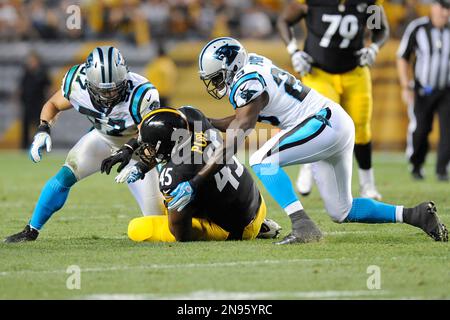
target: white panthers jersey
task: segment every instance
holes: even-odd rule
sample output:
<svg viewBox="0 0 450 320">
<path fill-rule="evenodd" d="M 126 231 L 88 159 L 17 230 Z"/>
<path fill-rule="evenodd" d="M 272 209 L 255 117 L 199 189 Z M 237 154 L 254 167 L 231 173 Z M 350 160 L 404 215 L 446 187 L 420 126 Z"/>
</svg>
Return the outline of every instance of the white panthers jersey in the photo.
<svg viewBox="0 0 450 320">
<path fill-rule="evenodd" d="M 86 85 L 86 79 L 85 64 L 80 64 L 72 67 L 66 74 L 62 83 L 62 91 L 65 98 L 69 100 L 73 107 L 82 114 L 86 115 L 96 129 L 109 136 L 131 136 L 137 134 L 138 131 L 137 126 L 145 115 L 155 108 L 159 107 L 159 95 L 156 89 L 146 78 L 132 72 L 128 72 L 127 93 L 125 100 L 109 109 L 96 108 L 92 103 Z"/>
<path fill-rule="evenodd" d="M 235 76 L 229 90 L 229 100 L 235 109 L 246 105 L 264 92 L 268 92 L 269 102 L 260 113 L 258 121 L 269 123 L 282 129 L 286 129 L 296 125 L 308 117 L 315 114 L 321 110 L 330 100 L 321 95 L 314 90 L 304 85 L 292 75 L 274 65 L 270 59 L 251 53 L 247 63 Z"/>
</svg>

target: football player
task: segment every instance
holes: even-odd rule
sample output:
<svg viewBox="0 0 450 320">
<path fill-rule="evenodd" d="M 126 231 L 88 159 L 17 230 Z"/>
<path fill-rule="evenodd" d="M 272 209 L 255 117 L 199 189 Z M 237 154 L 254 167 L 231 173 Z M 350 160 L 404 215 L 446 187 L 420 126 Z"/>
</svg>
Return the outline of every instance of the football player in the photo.
<svg viewBox="0 0 450 320">
<path fill-rule="evenodd" d="M 380 200 L 382 195 L 376 190 L 374 175 L 372 167 L 371 121 L 372 115 L 372 86 L 369 68 L 374 64 L 378 51 L 389 38 L 389 30 L 385 14 L 379 0 L 295 0 L 288 3 L 283 10 L 278 20 L 278 29 L 283 40 L 287 46 L 287 51 L 291 56 L 294 69 L 301 77 L 302 82 L 343 107 L 354 121 L 356 131 L 354 152 L 359 168 L 360 196 Z M 311 171 L 311 165 L 303 165 L 297 181 L 297 187 L 301 194 L 306 195 L 310 193 L 313 182 Z M 298 23 L 305 18 L 307 30 L 307 35 L 303 51 L 298 48 L 292 27 Z M 365 32 L 370 29 L 371 33 L 371 44 L 364 47 L 364 38 Z"/>
<path fill-rule="evenodd" d="M 303 84 L 292 75 L 273 64 L 271 60 L 256 54 L 248 54 L 243 46 L 233 38 L 224 37 L 212 40 L 202 50 L 199 57 L 199 73 L 209 93 L 218 100 L 228 94 L 230 103 L 235 110 L 235 114 L 223 119 L 211 120 L 211 124 L 222 131 L 227 131 L 226 141 L 217 151 L 215 156 L 192 177 L 181 183 L 169 194 L 172 198 L 168 204 L 169 210 L 181 209 L 196 198 L 196 194 L 217 170 L 224 153 L 230 159 L 237 148 L 236 141 L 243 141 L 238 135 L 243 132 L 247 135 L 255 126 L 257 121 L 270 121 L 282 129 L 250 157 L 250 164 L 254 171 L 276 202 L 281 206 L 292 222 L 292 232 L 278 243 L 283 244 L 314 241 L 322 238 L 322 233 L 304 210 L 283 167 L 296 164 L 312 163 L 314 177 L 329 216 L 336 222 L 385 223 L 404 222 L 420 228 L 436 241 L 448 241 L 448 232 L 437 216 L 435 205 L 431 202 L 425 202 L 413 208 L 406 208 L 402 206 L 385 204 L 369 198 L 353 198 L 351 192 L 352 158 L 355 133 L 353 121 L 340 105 Z"/>
<path fill-rule="evenodd" d="M 179 210 L 168 210 L 168 216 L 149 216 L 132 219 L 128 227 L 128 237 L 134 241 L 162 241 L 166 242 L 181 241 L 216 240 L 249 240 L 257 237 L 276 237 L 281 229 L 275 222 L 265 220 L 266 210 L 264 201 L 250 174 L 237 158 L 233 157 L 230 161 L 218 167 L 197 191 L 195 200 Z M 180 109 L 162 108 L 151 112 L 144 119 L 140 127 L 139 136 L 140 146 L 137 150 L 141 156 L 142 161 L 124 170 L 116 177 L 116 181 L 132 183 L 143 178 L 148 170 L 158 164 L 160 174 L 159 187 L 167 202 L 171 199 L 171 194 L 178 184 L 195 176 L 222 142 L 220 134 L 200 111 L 191 107 L 181 107 Z"/>
<path fill-rule="evenodd" d="M 73 108 L 88 118 L 93 123 L 93 129 L 82 137 L 69 152 L 63 166 L 54 177 L 49 180 L 42 190 L 29 222 L 23 231 L 6 238 L 5 242 L 11 243 L 36 240 L 41 229 L 51 216 L 63 207 L 72 186 L 81 180 L 101 170 L 107 171 L 111 169 L 107 162 L 102 164 L 102 160 L 113 153 L 128 141 L 128 148 L 122 149 L 114 156 L 120 158 L 130 153 L 136 141 L 137 126 L 144 116 L 159 105 L 158 91 L 146 78 L 129 71 L 124 59 L 119 50 L 111 46 L 102 46 L 94 49 L 89 55 L 85 63 L 73 66 L 64 77 L 61 90 L 57 91 L 44 105 L 40 117 L 41 121 L 30 149 L 30 157 L 33 162 L 41 162 L 43 148 L 49 153 L 52 147 L 51 126 L 59 112 Z M 162 198 L 157 187 L 158 176 L 155 169 L 142 180 L 128 187 L 145 215 L 163 214 Z M 119 170 L 129 164 L 124 162 Z"/>
</svg>

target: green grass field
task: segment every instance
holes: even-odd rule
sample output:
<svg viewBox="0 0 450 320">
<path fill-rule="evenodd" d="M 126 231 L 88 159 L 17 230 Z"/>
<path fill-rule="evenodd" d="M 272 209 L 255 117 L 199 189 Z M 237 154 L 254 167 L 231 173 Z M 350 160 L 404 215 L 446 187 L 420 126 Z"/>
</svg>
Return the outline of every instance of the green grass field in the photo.
<svg viewBox="0 0 450 320">
<path fill-rule="evenodd" d="M 81 182 L 74 187 L 64 208 L 51 219 L 36 242 L 12 245 L 0 244 L 0 299 L 30 298 L 35 299 L 123 298 L 192 299 L 299 299 L 306 298 L 347 299 L 450 298 L 450 252 L 448 243 L 435 243 L 421 231 L 406 225 L 339 225 L 332 222 L 325 212 L 317 190 L 302 201 L 308 212 L 326 234 L 323 242 L 305 245 L 275 246 L 272 240 L 260 240 L 243 242 L 174 243 L 133 243 L 126 238 L 128 220 L 141 214 L 126 186 L 116 185 L 112 178 L 98 174 Z M 24 153 L 11 153 L 1 152 L 0 157 L 0 238 L 22 229 L 28 220 L 43 183 L 57 171 L 64 159 L 64 153 L 47 155 L 41 163 L 33 164 Z M 377 182 L 386 202 L 403 204 L 409 206 L 431 199 L 437 203 L 439 213 L 445 224 L 450 225 L 450 184 L 437 182 L 434 177 L 431 157 L 427 169 L 427 181 L 418 183 L 411 181 L 402 154 L 377 154 L 375 158 Z M 283 235 L 289 232 L 289 220 L 262 189 L 268 202 L 268 215 L 283 226 Z M 81 267 L 81 289 L 69 290 L 65 284 L 70 274 L 65 272 L 71 264 Z M 369 290 L 366 283 L 369 276 L 366 269 L 372 265 L 379 266 L 381 273 L 381 290 Z M 297 173 L 297 167 L 287 169 L 292 177 Z"/>
</svg>

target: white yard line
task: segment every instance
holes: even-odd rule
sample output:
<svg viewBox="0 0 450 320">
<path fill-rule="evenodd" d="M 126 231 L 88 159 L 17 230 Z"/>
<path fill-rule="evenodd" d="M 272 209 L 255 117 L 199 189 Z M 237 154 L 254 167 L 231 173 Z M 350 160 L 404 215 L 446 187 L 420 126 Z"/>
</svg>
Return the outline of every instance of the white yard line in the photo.
<svg viewBox="0 0 450 320">
<path fill-rule="evenodd" d="M 82 297 L 83 299 L 104 300 L 249 300 L 272 299 L 284 299 L 288 298 L 293 299 L 323 299 L 346 298 L 365 297 L 384 296 L 389 293 L 389 291 L 383 290 L 361 290 L 357 291 L 286 291 L 282 292 L 278 291 L 270 292 L 237 292 L 215 291 L 199 291 L 189 292 L 182 294 L 165 294 L 161 295 L 155 294 L 97 294 L 88 295 Z"/>
</svg>

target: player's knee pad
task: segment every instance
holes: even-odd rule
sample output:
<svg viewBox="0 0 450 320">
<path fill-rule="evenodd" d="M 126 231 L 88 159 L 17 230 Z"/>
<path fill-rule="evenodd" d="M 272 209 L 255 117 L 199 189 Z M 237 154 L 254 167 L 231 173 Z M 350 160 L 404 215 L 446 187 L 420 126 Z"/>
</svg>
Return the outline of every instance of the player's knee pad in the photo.
<svg viewBox="0 0 450 320">
<path fill-rule="evenodd" d="M 350 203 L 343 205 L 337 206 L 339 205 L 335 205 L 331 208 L 327 208 L 328 213 L 332 221 L 339 224 L 344 222 L 350 212 L 352 207 L 352 203 L 350 201 Z"/>
<path fill-rule="evenodd" d="M 150 238 L 152 234 L 152 228 L 151 219 L 146 219 L 146 217 L 142 217 L 138 218 L 135 218 L 130 221 L 128 227 L 128 236 L 132 241 L 139 242 L 143 241 Z"/>
</svg>

